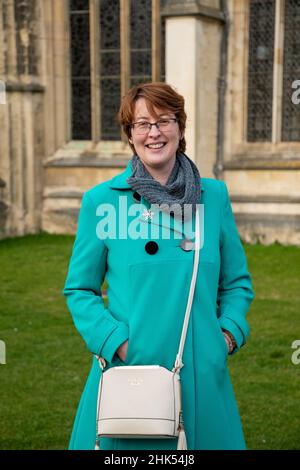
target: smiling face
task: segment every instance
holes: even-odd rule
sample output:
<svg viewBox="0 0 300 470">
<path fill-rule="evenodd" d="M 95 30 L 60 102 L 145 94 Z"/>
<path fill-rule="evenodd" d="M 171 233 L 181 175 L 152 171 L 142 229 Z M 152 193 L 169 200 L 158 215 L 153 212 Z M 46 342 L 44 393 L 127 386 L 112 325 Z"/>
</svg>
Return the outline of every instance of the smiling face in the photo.
<svg viewBox="0 0 300 470">
<path fill-rule="evenodd" d="M 172 122 L 167 130 L 158 129 L 156 126 L 152 126 L 150 131 L 143 135 L 139 135 L 134 127 L 132 130 L 129 142 L 134 145 L 135 151 L 140 158 L 146 168 L 154 178 L 159 173 L 165 176 L 171 173 L 175 160 L 181 134 L 177 122 Z M 171 111 L 154 108 L 156 115 L 153 115 L 148 109 L 146 99 L 140 98 L 136 101 L 133 122 L 148 122 L 153 123 L 162 118 L 175 118 L 175 116 Z"/>
</svg>

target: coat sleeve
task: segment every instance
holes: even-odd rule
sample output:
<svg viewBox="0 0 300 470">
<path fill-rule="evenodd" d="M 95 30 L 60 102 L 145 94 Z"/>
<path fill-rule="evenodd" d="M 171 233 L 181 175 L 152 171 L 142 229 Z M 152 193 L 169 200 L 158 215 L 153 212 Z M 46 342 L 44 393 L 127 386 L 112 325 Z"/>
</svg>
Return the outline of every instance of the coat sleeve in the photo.
<svg viewBox="0 0 300 470">
<path fill-rule="evenodd" d="M 217 304 L 218 308 L 217 311 L 220 327 L 231 332 L 236 341 L 237 346 L 234 352 L 237 352 L 245 343 L 250 331 L 246 319 L 246 315 L 250 305 L 254 297 L 254 293 L 252 287 L 251 275 L 248 271 L 246 256 L 239 236 L 231 206 L 228 191 L 225 183 L 220 180 L 222 197 L 221 220 L 220 249 L 221 260 Z"/>
<path fill-rule="evenodd" d="M 101 355 L 107 362 L 112 362 L 114 354 L 118 348 L 129 336 L 128 326 L 124 323 L 116 320 L 111 313 L 105 306 L 101 294 L 101 288 L 105 275 L 106 270 L 107 248 L 103 240 L 99 239 L 96 234 L 97 221 L 96 214 L 96 208 L 89 194 L 85 193 L 83 197 L 79 215 L 77 232 L 63 292 L 67 300 L 67 304 L 76 327 L 83 338 L 89 350 L 94 354 Z"/>
</svg>

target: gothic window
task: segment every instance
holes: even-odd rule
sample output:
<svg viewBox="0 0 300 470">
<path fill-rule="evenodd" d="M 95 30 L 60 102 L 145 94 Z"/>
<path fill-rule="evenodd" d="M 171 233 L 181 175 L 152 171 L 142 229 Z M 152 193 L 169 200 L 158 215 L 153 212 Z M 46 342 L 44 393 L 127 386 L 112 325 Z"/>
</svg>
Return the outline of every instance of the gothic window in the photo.
<svg viewBox="0 0 300 470">
<path fill-rule="evenodd" d="M 251 0 L 249 22 L 249 52 L 248 75 L 248 142 L 271 140 L 272 134 L 272 107 L 273 85 L 273 65 L 274 43 L 275 7 L 275 0 Z"/>
<path fill-rule="evenodd" d="M 119 140 L 119 132 L 115 120 L 115 116 L 119 105 L 121 90 L 121 73 L 120 52 L 121 48 L 120 39 L 120 6 L 119 1 L 100 0 L 100 64 L 101 76 L 100 80 L 101 98 L 100 102 L 101 108 L 101 138 L 105 140 Z"/>
<path fill-rule="evenodd" d="M 74 139 L 82 140 L 83 139 L 91 140 L 91 85 L 89 43 L 90 39 L 89 16 L 89 0 L 70 0 L 70 31 L 71 53 L 71 74 L 72 106 L 72 135 Z"/>
<path fill-rule="evenodd" d="M 284 49 L 283 72 L 283 93 L 282 108 L 283 112 L 282 119 L 282 141 L 300 141 L 300 106 L 293 103 L 291 99 L 292 85 L 293 81 L 300 78 L 300 38 L 299 34 L 300 28 L 300 0 L 285 0 L 284 35 Z"/>
<path fill-rule="evenodd" d="M 40 75 L 40 61 L 41 57 L 40 44 L 39 18 L 40 10 L 40 3 L 36 0 L 14 0 L 6 1 L 0 0 L 0 42 L 1 40 L 0 74 L 13 75 L 21 77 L 32 77 L 28 80 L 34 79 Z"/>
<path fill-rule="evenodd" d="M 129 87 L 139 82 L 164 79 L 164 22 L 160 16 L 160 11 L 166 0 L 69 0 L 70 18 L 71 92 L 72 138 L 76 140 L 92 140 L 96 142 L 100 140 L 121 140 L 120 131 L 116 118 L 121 97 Z"/>
<path fill-rule="evenodd" d="M 248 142 L 259 142 L 300 141 L 300 106 L 293 103 L 292 98 L 293 92 L 292 83 L 300 77 L 300 39 L 299 35 L 300 23 L 300 0 L 250 0 L 249 25 L 248 78 L 248 101 L 247 138 Z"/>
<path fill-rule="evenodd" d="M 38 67 L 37 46 L 38 40 L 37 23 L 36 19 L 37 15 L 37 0 L 15 0 L 14 5 L 15 20 L 17 32 L 16 37 L 16 48 L 18 56 L 18 71 L 17 69 L 18 74 L 38 75 Z"/>
</svg>

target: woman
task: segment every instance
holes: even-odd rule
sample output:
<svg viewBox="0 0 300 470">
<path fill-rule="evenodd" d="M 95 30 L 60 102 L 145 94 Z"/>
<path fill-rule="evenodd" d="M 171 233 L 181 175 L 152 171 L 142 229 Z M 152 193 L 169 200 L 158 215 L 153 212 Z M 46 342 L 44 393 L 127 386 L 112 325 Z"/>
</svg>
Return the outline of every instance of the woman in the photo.
<svg viewBox="0 0 300 470">
<path fill-rule="evenodd" d="M 183 323 L 193 264 L 193 225 L 196 210 L 202 210 L 200 261 L 193 303 L 183 355 L 183 367 L 181 371 L 183 414 L 188 449 L 245 449 L 245 444 L 239 414 L 227 367 L 227 354 L 234 354 L 245 344 L 249 331 L 245 317 L 254 296 L 245 256 L 235 223 L 225 182 L 200 177 L 197 167 L 184 153 L 186 145 L 184 135 L 186 119 L 183 97 L 165 83 L 145 83 L 133 87 L 123 99 L 119 113 L 119 119 L 134 154 L 124 172 L 86 192 L 83 197 L 76 237 L 64 291 L 75 325 L 93 356 L 93 362 L 78 409 L 70 443 L 70 449 L 93 449 L 95 442 L 95 426 L 97 391 L 101 371 L 95 355 L 103 356 L 108 366 L 158 364 L 172 370 L 178 349 Z M 123 439 L 101 438 L 100 448 L 104 450 L 177 449 L 177 439 Z M 104 306 L 100 289 L 105 276 L 107 283 L 108 306 Z M 103 215 L 109 212 L 109 208 L 114 209 L 104 223 Z M 174 210 L 166 218 L 168 208 Z M 141 214 L 134 218 L 138 207 Z M 150 233 L 149 226 L 157 229 Z M 124 237 L 124 227 L 128 229 Z"/>
</svg>

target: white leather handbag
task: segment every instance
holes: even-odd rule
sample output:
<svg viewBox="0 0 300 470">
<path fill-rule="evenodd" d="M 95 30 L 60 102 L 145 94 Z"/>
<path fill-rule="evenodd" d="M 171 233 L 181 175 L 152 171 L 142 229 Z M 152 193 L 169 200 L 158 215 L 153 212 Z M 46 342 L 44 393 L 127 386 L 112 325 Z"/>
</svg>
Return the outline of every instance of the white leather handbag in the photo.
<svg viewBox="0 0 300 470">
<path fill-rule="evenodd" d="M 199 261 L 200 240 L 199 211 L 196 210 L 195 223 L 196 227 L 193 272 L 178 353 L 172 371 L 159 365 L 148 365 L 120 366 L 112 367 L 105 371 L 106 363 L 103 357 L 96 356 L 102 371 L 98 391 L 96 426 L 96 450 L 100 449 L 100 437 L 125 438 L 154 438 L 163 439 L 178 438 L 177 450 L 187 450 L 187 443 L 184 429 L 181 394 L 180 369 L 184 366 L 182 359 L 183 352 L 194 293 Z"/>
</svg>

